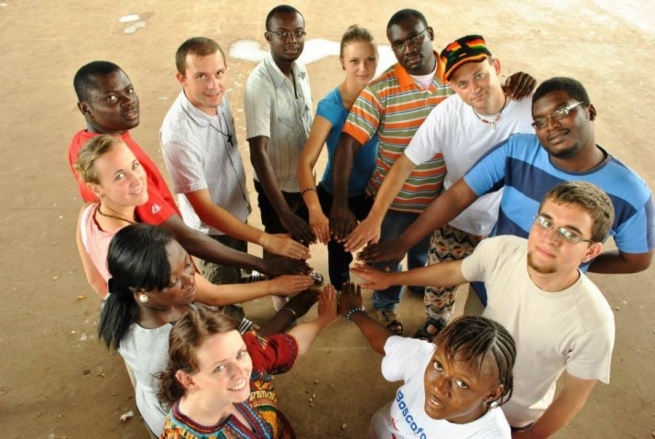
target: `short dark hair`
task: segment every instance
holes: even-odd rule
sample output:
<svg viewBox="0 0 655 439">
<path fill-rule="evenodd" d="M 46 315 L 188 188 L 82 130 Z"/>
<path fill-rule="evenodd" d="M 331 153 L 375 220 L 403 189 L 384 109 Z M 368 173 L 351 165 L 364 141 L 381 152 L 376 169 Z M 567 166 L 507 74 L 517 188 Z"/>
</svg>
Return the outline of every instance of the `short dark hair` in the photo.
<svg viewBox="0 0 655 439">
<path fill-rule="evenodd" d="M 99 76 L 103 76 L 120 71 L 124 71 L 117 65 L 111 62 L 105 61 L 93 61 L 81 67 L 74 76 L 73 84 L 79 102 L 88 102 L 91 91 L 96 89 L 97 85 L 96 78 Z"/>
<path fill-rule="evenodd" d="M 392 26 L 397 25 L 409 18 L 415 18 L 419 20 L 423 23 L 426 28 L 428 27 L 427 21 L 424 15 L 420 12 L 414 9 L 402 9 L 394 14 L 390 19 L 387 25 L 387 30 L 389 30 Z"/>
<path fill-rule="evenodd" d="M 238 324 L 231 316 L 208 308 L 201 305 L 196 305 L 196 309 L 190 311 L 176 323 L 169 335 L 169 346 L 167 367 L 158 376 L 160 384 L 158 398 L 163 405 L 170 406 L 185 395 L 187 389 L 175 378 L 178 369 L 190 374 L 198 372 L 199 368 L 197 354 L 197 350 L 211 335 L 226 333 L 237 330 Z"/>
<path fill-rule="evenodd" d="M 304 22 L 304 17 L 297 9 L 292 6 L 288 5 L 278 5 L 269 12 L 266 18 L 265 25 L 267 31 L 271 31 L 270 23 L 274 15 L 279 14 L 297 14 L 301 16 Z"/>
<path fill-rule="evenodd" d="M 613 203 L 607 193 L 597 186 L 591 183 L 580 181 L 567 181 L 559 184 L 548 191 L 544 197 L 539 207 L 539 213 L 545 202 L 550 200 L 557 204 L 565 204 L 576 205 L 586 212 L 592 219 L 593 223 L 591 233 L 591 240 L 595 242 L 603 242 L 607 237 L 610 229 L 614 223 L 615 215 Z"/>
<path fill-rule="evenodd" d="M 136 322 L 138 314 L 138 306 L 134 299 L 133 291 L 161 291 L 170 285 L 170 275 L 171 269 L 167 254 L 166 247 L 174 239 L 172 234 L 165 229 L 147 224 L 134 224 L 126 227 L 117 232 L 110 242 L 107 259 L 108 269 L 111 277 L 108 282 L 108 290 L 109 294 L 102 309 L 98 329 L 99 337 L 104 340 L 107 346 L 118 349 L 122 340 L 127 333 L 131 325 Z"/>
<path fill-rule="evenodd" d="M 176 58 L 176 66 L 179 73 L 184 75 L 186 70 L 186 58 L 189 53 L 201 57 L 207 56 L 219 52 L 227 66 L 227 61 L 223 50 L 217 42 L 212 39 L 204 37 L 194 37 L 185 41 L 177 50 L 175 60 Z"/>
<path fill-rule="evenodd" d="M 532 100 L 533 105 L 541 98 L 548 93 L 558 91 L 566 91 L 570 97 L 581 102 L 585 105 L 589 105 L 591 103 L 587 92 L 583 85 L 578 81 L 572 78 L 566 77 L 554 77 L 543 82 L 538 86 L 533 95 Z"/>
<path fill-rule="evenodd" d="M 516 346 L 514 340 L 508 331 L 500 324 L 490 319 L 476 316 L 464 316 L 454 320 L 440 332 L 435 341 L 436 346 L 444 346 L 444 351 L 448 359 L 467 362 L 471 368 L 480 369 L 487 354 L 491 353 L 496 363 L 499 373 L 499 384 L 503 384 L 503 392 L 496 401 L 500 406 L 510 399 L 513 391 L 513 369 L 516 357 Z"/>
</svg>

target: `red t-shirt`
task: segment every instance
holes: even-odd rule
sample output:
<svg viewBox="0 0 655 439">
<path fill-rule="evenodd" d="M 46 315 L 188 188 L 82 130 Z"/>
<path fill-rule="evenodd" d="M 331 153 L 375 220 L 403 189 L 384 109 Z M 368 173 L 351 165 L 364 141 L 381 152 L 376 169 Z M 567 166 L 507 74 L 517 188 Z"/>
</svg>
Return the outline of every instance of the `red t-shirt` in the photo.
<svg viewBox="0 0 655 439">
<path fill-rule="evenodd" d="M 141 222 L 155 225 L 159 225 L 175 214 L 181 215 L 176 205 L 173 197 L 163 177 L 153 161 L 149 157 L 130 136 L 128 131 L 118 137 L 129 147 L 146 171 L 147 181 L 148 200 L 144 205 L 136 207 L 137 214 Z M 96 196 L 87 188 L 85 183 L 74 167 L 79 152 L 88 141 L 99 134 L 82 130 L 75 135 L 70 144 L 68 158 L 71 169 L 77 181 L 80 194 L 85 202 L 99 202 Z"/>
</svg>

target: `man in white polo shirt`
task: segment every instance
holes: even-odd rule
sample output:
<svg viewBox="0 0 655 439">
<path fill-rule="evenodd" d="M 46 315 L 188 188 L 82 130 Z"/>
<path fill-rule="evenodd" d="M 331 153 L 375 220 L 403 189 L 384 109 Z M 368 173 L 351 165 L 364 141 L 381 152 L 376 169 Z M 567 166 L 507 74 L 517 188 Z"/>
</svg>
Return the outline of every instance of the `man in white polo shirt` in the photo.
<svg viewBox="0 0 655 439">
<path fill-rule="evenodd" d="M 441 81 L 456 93 L 443 101 L 432 110 L 401 155 L 396 159 L 380 187 L 368 217 L 357 226 L 346 242 L 358 247 L 369 241 L 376 242 L 385 214 L 415 168 L 441 155 L 445 166 L 444 188 L 448 189 L 461 177 L 488 151 L 515 133 L 533 133 L 530 99 L 514 100 L 505 93 L 500 79 L 501 65 L 499 59 L 493 57 L 481 35 L 467 35 L 449 43 L 440 55 Z M 488 236 L 497 220 L 502 190 L 483 196 L 447 225 L 434 231 L 430 239 L 428 257 L 429 265 L 463 258 L 470 254 L 483 237 Z M 414 336 L 431 341 L 448 322 L 453 312 L 458 287 L 449 286 L 440 288 L 430 286 L 425 289 L 424 302 L 427 318 Z M 534 86 L 534 80 L 529 76 L 530 83 Z"/>
<path fill-rule="evenodd" d="M 228 101 L 224 95 L 227 84 L 227 68 L 223 51 L 217 43 L 209 38 L 195 37 L 184 42 L 176 53 L 177 78 L 183 88 L 164 119 L 160 134 L 162 150 L 173 184 L 184 220 L 190 227 L 205 233 L 227 246 L 243 252 L 247 252 L 247 242 L 259 244 L 267 251 L 299 259 L 308 258 L 308 249 L 284 235 L 271 235 L 248 225 L 246 221 L 251 210 L 241 155 L 238 147 L 233 119 Z M 203 261 L 202 267 L 204 276 L 216 284 L 238 283 L 241 277 L 239 269 Z"/>
</svg>

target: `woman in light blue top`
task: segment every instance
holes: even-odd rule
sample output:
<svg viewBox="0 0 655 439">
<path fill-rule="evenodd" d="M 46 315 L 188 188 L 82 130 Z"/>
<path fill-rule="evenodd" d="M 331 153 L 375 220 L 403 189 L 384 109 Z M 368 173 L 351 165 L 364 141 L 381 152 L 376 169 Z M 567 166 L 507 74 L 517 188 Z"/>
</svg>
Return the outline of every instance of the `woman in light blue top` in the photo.
<svg viewBox="0 0 655 439">
<path fill-rule="evenodd" d="M 340 61 L 346 73 L 344 81 L 319 102 L 310 134 L 299 161 L 298 174 L 301 193 L 309 211 L 309 224 L 315 234 L 321 242 L 328 245 L 328 258 L 330 281 L 339 291 L 344 281 L 349 280 L 349 266 L 352 261 L 352 255 L 345 251 L 342 244 L 330 239 L 329 222 L 328 216 L 332 206 L 332 160 L 342 129 L 350 110 L 360 93 L 374 76 L 378 60 L 377 50 L 369 31 L 354 24 L 348 28 L 341 41 L 340 54 Z M 353 169 L 349 183 L 349 207 L 358 220 L 363 220 L 368 214 L 373 201 L 365 195 L 365 189 L 374 166 L 377 155 L 377 138 L 373 138 L 358 151 L 353 164 Z M 321 182 L 316 186 L 313 170 L 324 144 L 328 146 L 328 162 Z"/>
</svg>

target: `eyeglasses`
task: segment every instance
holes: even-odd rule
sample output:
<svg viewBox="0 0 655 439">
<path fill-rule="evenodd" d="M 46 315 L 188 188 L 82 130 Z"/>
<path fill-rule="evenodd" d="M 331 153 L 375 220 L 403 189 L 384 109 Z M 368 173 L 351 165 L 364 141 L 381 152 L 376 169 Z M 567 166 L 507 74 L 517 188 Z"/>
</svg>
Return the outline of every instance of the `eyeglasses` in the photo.
<svg viewBox="0 0 655 439">
<path fill-rule="evenodd" d="M 577 244 L 583 242 L 594 243 L 595 241 L 587 239 L 584 239 L 580 233 L 576 231 L 566 227 L 559 227 L 554 224 L 551 219 L 545 216 L 541 215 L 536 215 L 534 218 L 534 224 L 538 226 L 542 229 L 547 231 L 551 231 L 556 228 L 559 237 L 572 244 Z"/>
<path fill-rule="evenodd" d="M 427 27 L 417 34 L 403 41 L 397 41 L 391 45 L 394 51 L 400 51 L 404 49 L 409 45 L 413 46 L 415 47 L 423 41 Z"/>
<path fill-rule="evenodd" d="M 560 120 L 568 116 L 572 109 L 584 103 L 582 102 L 577 102 L 569 105 L 563 108 L 556 110 L 548 116 L 535 119 L 531 125 L 534 129 L 541 129 L 546 127 L 550 118 L 553 122 L 554 121 Z"/>
<path fill-rule="evenodd" d="M 305 30 L 297 30 L 293 31 L 268 31 L 267 33 L 276 35 L 279 38 L 285 41 L 289 40 L 292 36 L 298 41 L 304 39 L 306 32 Z"/>
</svg>

